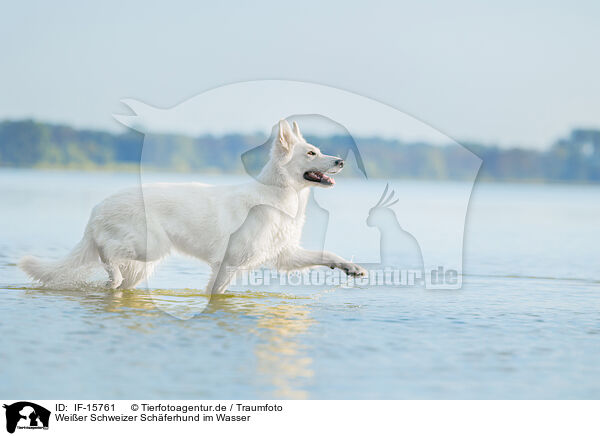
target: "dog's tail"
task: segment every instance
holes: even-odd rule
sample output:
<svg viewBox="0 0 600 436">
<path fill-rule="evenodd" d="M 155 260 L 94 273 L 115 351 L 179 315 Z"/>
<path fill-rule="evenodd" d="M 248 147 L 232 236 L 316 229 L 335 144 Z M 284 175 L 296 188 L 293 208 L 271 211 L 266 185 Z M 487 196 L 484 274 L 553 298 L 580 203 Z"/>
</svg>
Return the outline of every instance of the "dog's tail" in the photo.
<svg viewBox="0 0 600 436">
<path fill-rule="evenodd" d="M 33 279 L 38 281 L 45 285 L 56 283 L 75 283 L 81 280 L 78 269 L 83 265 L 98 261 L 99 256 L 97 248 L 88 231 L 86 231 L 82 239 L 65 258 L 59 260 L 51 261 L 42 260 L 32 256 L 25 256 L 19 261 L 18 266 Z"/>
</svg>

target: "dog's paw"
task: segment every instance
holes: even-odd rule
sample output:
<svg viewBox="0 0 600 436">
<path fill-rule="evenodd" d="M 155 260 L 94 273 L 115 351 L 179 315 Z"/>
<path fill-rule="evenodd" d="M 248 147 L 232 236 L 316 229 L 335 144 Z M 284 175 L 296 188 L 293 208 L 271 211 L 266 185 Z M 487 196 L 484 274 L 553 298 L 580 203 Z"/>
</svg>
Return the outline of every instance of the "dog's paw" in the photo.
<svg viewBox="0 0 600 436">
<path fill-rule="evenodd" d="M 352 263 L 345 263 L 340 265 L 339 264 L 339 268 L 343 270 L 348 276 L 357 277 L 366 277 L 369 273 L 363 268 L 359 265 Z"/>
<path fill-rule="evenodd" d="M 106 281 L 104 287 L 107 289 L 111 289 L 115 290 L 119 288 L 121 285 L 123 281 L 122 279 L 120 280 L 116 280 L 110 279 Z"/>
</svg>

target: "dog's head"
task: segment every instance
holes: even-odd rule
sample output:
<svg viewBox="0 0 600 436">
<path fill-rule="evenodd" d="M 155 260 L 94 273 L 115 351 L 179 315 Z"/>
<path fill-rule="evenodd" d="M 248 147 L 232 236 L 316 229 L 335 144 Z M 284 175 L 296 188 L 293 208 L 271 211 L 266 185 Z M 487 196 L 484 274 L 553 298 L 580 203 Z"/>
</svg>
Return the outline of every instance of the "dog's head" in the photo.
<svg viewBox="0 0 600 436">
<path fill-rule="evenodd" d="M 331 187 L 336 183 L 331 175 L 341 172 L 345 162 L 340 157 L 324 155 L 317 147 L 306 142 L 300 131 L 298 124 L 294 120 L 292 128 L 286 120 L 281 120 L 278 125 L 275 139 L 271 151 L 271 161 L 277 164 L 288 183 L 297 188 L 312 187 L 310 186 Z"/>
</svg>

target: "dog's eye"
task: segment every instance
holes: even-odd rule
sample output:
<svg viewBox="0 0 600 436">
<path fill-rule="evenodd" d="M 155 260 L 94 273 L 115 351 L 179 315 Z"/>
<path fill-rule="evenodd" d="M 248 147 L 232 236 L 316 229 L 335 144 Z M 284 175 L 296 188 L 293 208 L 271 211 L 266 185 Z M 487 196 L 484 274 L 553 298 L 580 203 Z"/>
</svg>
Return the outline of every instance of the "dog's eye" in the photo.
<svg viewBox="0 0 600 436">
<path fill-rule="evenodd" d="M 309 151 L 307 154 L 311 156 L 313 156 L 317 154 L 313 151 Z"/>
</svg>

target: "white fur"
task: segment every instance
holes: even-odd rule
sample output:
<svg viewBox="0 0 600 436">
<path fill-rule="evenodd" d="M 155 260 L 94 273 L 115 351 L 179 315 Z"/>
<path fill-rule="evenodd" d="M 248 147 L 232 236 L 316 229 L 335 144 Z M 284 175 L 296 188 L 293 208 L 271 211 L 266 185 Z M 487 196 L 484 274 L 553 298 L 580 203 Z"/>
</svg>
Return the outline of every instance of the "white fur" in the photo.
<svg viewBox="0 0 600 436">
<path fill-rule="evenodd" d="M 330 174 L 339 172 L 344 163 L 337 157 L 324 155 L 315 147 L 304 140 L 296 122 L 292 127 L 283 119 L 278 125 L 269 160 L 256 180 L 248 184 L 229 186 L 213 186 L 197 183 L 168 184 L 164 183 L 145 185 L 116 193 L 95 206 L 81 241 L 64 260 L 45 262 L 27 255 L 18 265 L 33 278 L 47 285 L 74 277 L 77 269 L 101 262 L 109 275 L 108 288 L 132 288 L 150 274 L 155 264 L 173 251 L 193 256 L 209 264 L 212 269 L 212 275 L 207 287 L 208 292 L 223 293 L 237 271 L 269 264 L 281 270 L 299 269 L 319 265 L 343 269 L 347 274 L 364 275 L 364 269 L 332 253 L 305 250 L 298 246 L 305 218 L 305 210 L 311 186 L 322 184 L 305 180 L 303 176 L 306 171 L 315 170 Z"/>
</svg>

